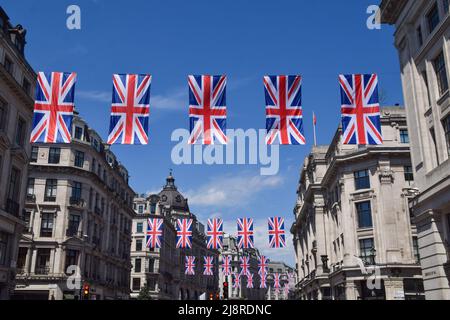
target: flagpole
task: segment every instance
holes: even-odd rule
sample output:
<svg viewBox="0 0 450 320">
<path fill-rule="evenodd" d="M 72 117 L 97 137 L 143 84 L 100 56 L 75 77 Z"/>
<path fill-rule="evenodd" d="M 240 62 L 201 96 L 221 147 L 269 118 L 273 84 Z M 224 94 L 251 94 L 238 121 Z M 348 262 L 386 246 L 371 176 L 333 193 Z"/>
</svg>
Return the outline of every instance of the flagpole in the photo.
<svg viewBox="0 0 450 320">
<path fill-rule="evenodd" d="M 314 142 L 314 146 L 317 146 L 316 131 L 316 120 L 314 112 L 313 113 L 313 126 Z"/>
</svg>

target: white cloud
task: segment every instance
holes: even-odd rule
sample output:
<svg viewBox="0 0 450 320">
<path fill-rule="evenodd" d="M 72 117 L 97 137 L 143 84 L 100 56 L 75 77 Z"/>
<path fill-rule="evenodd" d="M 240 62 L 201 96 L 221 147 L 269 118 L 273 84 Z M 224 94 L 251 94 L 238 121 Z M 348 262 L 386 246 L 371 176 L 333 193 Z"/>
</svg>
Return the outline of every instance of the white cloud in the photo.
<svg viewBox="0 0 450 320">
<path fill-rule="evenodd" d="M 246 176 L 228 176 L 214 179 L 194 190 L 190 190 L 186 192 L 189 199 L 189 204 L 197 206 L 210 206 L 233 207 L 245 205 L 251 201 L 256 194 L 269 188 L 274 188 L 280 186 L 284 180 L 279 176 Z"/>
<path fill-rule="evenodd" d="M 78 97 L 82 98 L 83 99 L 96 101 L 101 102 L 111 102 L 112 93 L 110 92 L 96 91 L 97 90 L 89 91 L 85 91 L 81 90 L 76 93 Z"/>
</svg>

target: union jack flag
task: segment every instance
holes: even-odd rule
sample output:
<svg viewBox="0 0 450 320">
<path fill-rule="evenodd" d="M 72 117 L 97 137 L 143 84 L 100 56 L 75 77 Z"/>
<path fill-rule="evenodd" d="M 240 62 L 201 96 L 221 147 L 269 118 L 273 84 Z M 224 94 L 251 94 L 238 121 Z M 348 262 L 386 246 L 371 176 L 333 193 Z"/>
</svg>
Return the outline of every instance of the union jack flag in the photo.
<svg viewBox="0 0 450 320">
<path fill-rule="evenodd" d="M 267 277 L 266 273 L 262 273 L 264 274 L 260 274 L 260 288 L 264 289 L 267 288 Z"/>
<path fill-rule="evenodd" d="M 208 239 L 207 246 L 208 249 L 222 249 L 223 237 L 223 220 L 221 219 L 208 219 L 207 228 L 207 235 Z"/>
<path fill-rule="evenodd" d="M 269 246 L 272 248 L 283 248 L 286 246 L 285 233 L 284 218 L 277 217 L 273 217 L 268 219 Z"/>
<path fill-rule="evenodd" d="M 186 256 L 185 259 L 185 274 L 188 275 L 195 275 L 195 266 L 196 268 L 195 259 L 197 259 L 193 256 Z"/>
<path fill-rule="evenodd" d="M 275 289 L 279 289 L 281 287 L 280 282 L 280 274 L 278 273 L 276 273 L 273 275 L 274 279 L 274 287 Z"/>
<path fill-rule="evenodd" d="M 253 274 L 249 273 L 248 275 L 247 273 L 247 288 L 254 288 L 253 281 Z"/>
<path fill-rule="evenodd" d="M 146 242 L 148 248 L 161 248 L 161 238 L 163 233 L 162 229 L 163 223 L 163 219 L 151 218 L 149 218 L 148 221 L 147 233 Z"/>
<path fill-rule="evenodd" d="M 236 289 L 240 288 L 240 274 L 236 273 L 233 273 L 233 288 Z"/>
<path fill-rule="evenodd" d="M 33 121 L 30 142 L 33 143 L 39 142 L 44 143 L 71 143 L 71 135 L 74 104 L 74 98 L 76 78 L 76 73 L 69 73 L 55 72 L 49 73 L 39 72 L 37 78 Z"/>
<path fill-rule="evenodd" d="M 226 76 L 194 75 L 188 76 L 189 90 L 189 102 L 190 134 L 189 144 L 195 144 L 202 136 L 202 143 L 206 145 L 214 144 L 215 137 L 221 144 L 227 144 L 227 138 L 225 133 L 226 129 Z"/>
<path fill-rule="evenodd" d="M 245 256 L 240 258 L 241 275 L 246 275 L 250 274 L 250 272 L 249 267 L 250 269 L 249 257 L 248 257 Z"/>
<path fill-rule="evenodd" d="M 176 247 L 179 248 L 192 248 L 192 241 L 191 243 L 192 235 L 192 219 L 177 219 L 177 243 Z"/>
<path fill-rule="evenodd" d="M 289 76 L 282 75 L 278 76 L 265 76 L 264 79 L 266 106 L 266 131 L 267 129 L 266 143 L 270 145 L 274 143 L 277 138 L 281 145 L 304 145 L 306 142 L 303 131 L 302 106 L 302 96 L 301 92 L 302 80 L 301 76 L 297 75 L 291 75 Z"/>
<path fill-rule="evenodd" d="M 110 126 L 108 140 L 108 144 L 148 144 L 148 129 L 151 77 L 150 75 L 122 74 L 113 74 L 113 88 Z"/>
<path fill-rule="evenodd" d="M 341 97 L 342 105 L 341 109 L 343 140 L 345 144 L 377 145 L 383 143 L 381 131 L 380 110 L 378 92 L 378 76 L 375 74 L 355 74 L 351 75 L 340 75 L 339 79 L 341 91 Z"/>
<path fill-rule="evenodd" d="M 239 250 L 240 249 L 254 248 L 254 242 L 253 219 L 249 218 L 243 218 L 237 220 L 238 237 L 237 238 Z"/>
<path fill-rule="evenodd" d="M 231 274 L 231 256 L 223 256 L 222 265 L 222 271 L 224 276 L 227 276 Z"/>
<path fill-rule="evenodd" d="M 213 274 L 213 263 L 214 257 L 210 256 L 205 256 L 204 259 L 204 270 L 203 275 L 212 276 Z"/>
<path fill-rule="evenodd" d="M 268 260 L 266 256 L 262 255 L 261 255 L 258 262 L 258 273 L 260 276 L 264 275 L 264 277 L 267 273 L 267 270 Z"/>
</svg>

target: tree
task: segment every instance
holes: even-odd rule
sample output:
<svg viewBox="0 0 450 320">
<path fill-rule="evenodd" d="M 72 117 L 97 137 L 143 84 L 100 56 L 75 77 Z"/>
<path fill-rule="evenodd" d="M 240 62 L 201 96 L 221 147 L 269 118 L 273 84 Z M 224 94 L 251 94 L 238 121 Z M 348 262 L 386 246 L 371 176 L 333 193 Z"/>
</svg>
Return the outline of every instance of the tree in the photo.
<svg viewBox="0 0 450 320">
<path fill-rule="evenodd" d="M 137 298 L 139 300 L 151 300 L 150 290 L 149 289 L 147 285 L 142 288 L 141 289 Z"/>
</svg>

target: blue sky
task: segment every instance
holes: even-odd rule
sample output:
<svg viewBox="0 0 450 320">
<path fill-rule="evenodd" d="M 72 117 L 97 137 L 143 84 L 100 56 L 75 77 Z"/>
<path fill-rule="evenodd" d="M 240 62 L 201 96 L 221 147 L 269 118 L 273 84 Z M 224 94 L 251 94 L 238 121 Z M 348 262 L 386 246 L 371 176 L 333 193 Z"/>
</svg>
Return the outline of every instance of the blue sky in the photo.
<svg viewBox="0 0 450 320">
<path fill-rule="evenodd" d="M 337 76 L 341 73 L 378 73 L 384 104 L 403 103 L 397 54 L 393 46 L 393 28 L 384 25 L 381 30 L 368 30 L 366 8 L 378 1 L 364 0 L 330 1 L 282 0 L 273 1 L 149 0 L 110 1 L 102 0 L 70 1 L 32 1 L 2 0 L 2 5 L 14 24 L 20 23 L 28 30 L 27 37 L 26 57 L 36 71 L 73 71 L 78 73 L 76 92 L 76 107 L 82 117 L 106 139 L 108 128 L 113 73 L 149 73 L 153 75 L 150 124 L 150 144 L 146 146 L 114 146 L 113 150 L 130 172 L 132 186 L 136 192 L 158 191 L 165 181 L 169 168 L 173 168 L 177 185 L 190 199 L 190 207 L 204 222 L 212 215 L 222 216 L 226 222 L 227 232 L 235 233 L 235 218 L 240 217 L 253 217 L 257 222 L 258 229 L 256 241 L 260 249 L 274 259 L 282 259 L 294 266 L 294 254 L 289 236 L 289 248 L 282 250 L 269 250 L 264 232 L 267 217 L 276 215 L 287 217 L 287 230 L 292 222 L 299 171 L 312 143 L 311 115 L 313 110 L 318 117 L 317 134 L 319 144 L 327 144 L 334 134 L 339 122 L 340 97 Z M 301 74 L 303 78 L 303 99 L 305 135 L 309 143 L 305 146 L 283 146 L 280 151 L 280 171 L 277 176 L 260 177 L 258 166 L 233 165 L 219 166 L 172 165 L 170 154 L 175 143 L 170 141 L 172 130 L 188 126 L 188 101 L 187 74 L 210 74 L 226 74 L 228 78 L 227 102 L 228 108 L 228 128 L 265 128 L 265 116 L 262 77 L 267 74 Z M 82 30 L 67 30 L 66 25 L 66 9 L 72 3 L 81 7 Z"/>
</svg>

